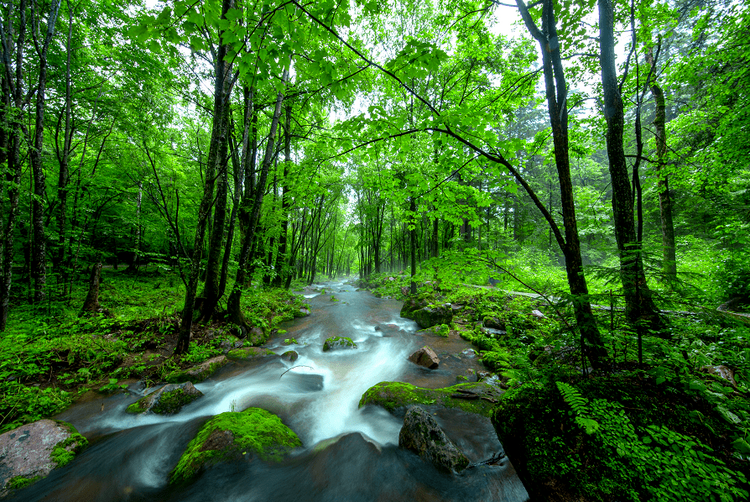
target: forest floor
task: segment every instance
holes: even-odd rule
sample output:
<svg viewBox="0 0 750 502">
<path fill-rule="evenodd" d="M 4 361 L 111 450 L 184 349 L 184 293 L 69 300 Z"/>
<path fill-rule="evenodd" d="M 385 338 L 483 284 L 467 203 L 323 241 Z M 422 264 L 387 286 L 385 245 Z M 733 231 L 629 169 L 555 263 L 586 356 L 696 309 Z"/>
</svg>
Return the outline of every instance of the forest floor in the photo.
<svg viewBox="0 0 750 502">
<path fill-rule="evenodd" d="M 579 338 L 559 316 L 572 317 L 563 295 L 546 295 L 554 306 L 528 292 L 513 296 L 497 288 L 438 283 L 420 277 L 420 301 L 437 306 L 448 302 L 465 307 L 449 324 L 431 327 L 436 334 L 455 331 L 476 346 L 485 366 L 500 377 L 509 389 L 493 413 L 493 422 L 503 445 L 532 497 L 550 500 L 702 500 L 715 493 L 717 500 L 746 500 L 750 473 L 750 329 L 747 323 L 708 309 L 689 316 L 669 316 L 671 338 L 643 337 L 643 362 L 637 362 L 637 336 L 616 310 L 597 312 L 609 354 L 607 371 L 592 372 L 582 361 Z M 151 385 L 165 380 L 171 372 L 189 367 L 248 342 L 238 339 L 237 327 L 220 319 L 195 327 L 188 354 L 173 356 L 179 324 L 178 312 L 184 293 L 176 276 L 155 271 L 135 276 L 105 269 L 100 301 L 112 316 L 78 317 L 85 292 L 76 290 L 67 301 L 51 301 L 42 308 L 15 308 L 8 330 L 0 336 L 0 432 L 58 413 L 75 401 L 117 391 L 137 379 Z M 242 302 L 250 325 L 261 328 L 266 336 L 280 333 L 278 323 L 298 315 L 304 299 L 282 289 L 248 289 Z M 406 275 L 376 274 L 359 284 L 379 296 L 406 299 L 401 290 L 411 282 Z"/>
</svg>

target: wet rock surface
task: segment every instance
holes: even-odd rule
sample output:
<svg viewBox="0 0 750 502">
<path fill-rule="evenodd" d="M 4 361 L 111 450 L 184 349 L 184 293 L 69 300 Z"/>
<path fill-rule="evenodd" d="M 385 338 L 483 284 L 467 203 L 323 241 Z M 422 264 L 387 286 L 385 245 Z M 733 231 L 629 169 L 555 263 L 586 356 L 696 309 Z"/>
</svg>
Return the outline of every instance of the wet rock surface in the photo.
<svg viewBox="0 0 750 502">
<path fill-rule="evenodd" d="M 410 361 L 417 365 L 431 369 L 435 369 L 439 367 L 440 360 L 435 352 L 428 346 L 424 346 L 413 353 L 408 358 Z"/>
<path fill-rule="evenodd" d="M 346 337 L 330 337 L 325 340 L 322 350 L 325 352 L 330 351 L 352 349 L 356 349 L 357 347 L 356 343 L 351 340 L 353 339 Z"/>
<path fill-rule="evenodd" d="M 439 469 L 446 471 L 460 471 L 466 468 L 470 463 L 467 457 L 449 439 L 433 417 L 420 407 L 414 406 L 408 409 L 404 418 L 404 424 L 399 435 L 399 446 L 412 451 L 421 457 L 431 462 Z"/>
<path fill-rule="evenodd" d="M 171 383 L 176 383 L 187 382 L 198 383 L 203 381 L 215 373 L 218 369 L 227 364 L 228 360 L 226 356 L 222 355 L 210 359 L 189 369 L 175 372 L 167 376 L 166 380 Z"/>
<path fill-rule="evenodd" d="M 34 482 L 49 475 L 52 470 L 68 463 L 78 451 L 87 445 L 87 440 L 77 432 L 71 424 L 44 419 L 20 427 L 0 435 L 0 497 L 6 496 L 12 489 L 25 487 Z"/>
<path fill-rule="evenodd" d="M 449 303 L 448 305 L 432 306 L 427 306 L 415 311 L 414 314 L 414 319 L 421 328 L 426 328 L 440 324 L 450 324 L 453 317 L 453 310 Z"/>
<path fill-rule="evenodd" d="M 133 414 L 139 414 L 152 413 L 166 415 L 176 414 L 181 410 L 183 406 L 199 398 L 204 395 L 190 382 L 186 382 L 181 384 L 170 384 L 162 386 L 129 406 L 128 405 L 127 412 Z"/>
</svg>

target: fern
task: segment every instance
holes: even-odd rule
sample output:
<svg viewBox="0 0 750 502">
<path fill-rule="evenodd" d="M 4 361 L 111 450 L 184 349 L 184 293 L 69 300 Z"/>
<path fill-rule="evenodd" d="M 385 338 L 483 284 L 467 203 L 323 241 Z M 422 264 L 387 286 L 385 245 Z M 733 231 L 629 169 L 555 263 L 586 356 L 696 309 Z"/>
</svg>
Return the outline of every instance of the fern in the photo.
<svg viewBox="0 0 750 502">
<path fill-rule="evenodd" d="M 641 439 L 620 404 L 602 399 L 590 401 L 571 385 L 557 381 L 557 387 L 566 403 L 571 407 L 575 422 L 590 435 L 594 435 L 606 446 L 613 449 L 624 460 L 638 472 L 642 480 L 643 488 L 648 491 L 654 500 L 663 501 L 704 500 L 718 500 L 724 502 L 747 499 L 749 493 L 738 486 L 746 483 L 745 475 L 726 468 L 723 462 L 711 455 L 713 450 L 694 439 L 662 426 L 648 426 L 645 430 L 646 435 Z M 619 469 L 626 469 L 626 465 L 620 464 Z"/>
</svg>

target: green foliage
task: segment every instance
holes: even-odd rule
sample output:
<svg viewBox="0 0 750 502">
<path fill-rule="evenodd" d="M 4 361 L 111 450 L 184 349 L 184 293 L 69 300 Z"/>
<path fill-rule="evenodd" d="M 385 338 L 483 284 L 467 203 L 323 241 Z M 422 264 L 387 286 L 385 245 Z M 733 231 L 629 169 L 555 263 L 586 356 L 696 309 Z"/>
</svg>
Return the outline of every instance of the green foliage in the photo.
<svg viewBox="0 0 750 502">
<path fill-rule="evenodd" d="M 699 441 L 662 426 L 650 425 L 644 428 L 645 436 L 640 437 L 619 403 L 598 399 L 591 401 L 585 398 L 572 386 L 563 382 L 557 382 L 557 386 L 567 404 L 571 407 L 574 421 L 590 435 L 594 435 L 608 448 L 617 455 L 611 458 L 621 459 L 637 471 L 642 483 L 642 490 L 648 492 L 653 500 L 673 501 L 705 499 L 728 501 L 746 499 L 749 493 L 742 488 L 746 481 L 744 474 L 728 469 L 723 462 L 712 455 L 713 450 Z M 615 469 L 625 469 L 625 463 L 610 466 Z M 629 497 L 637 501 L 639 495 L 635 492 L 630 492 Z"/>
</svg>

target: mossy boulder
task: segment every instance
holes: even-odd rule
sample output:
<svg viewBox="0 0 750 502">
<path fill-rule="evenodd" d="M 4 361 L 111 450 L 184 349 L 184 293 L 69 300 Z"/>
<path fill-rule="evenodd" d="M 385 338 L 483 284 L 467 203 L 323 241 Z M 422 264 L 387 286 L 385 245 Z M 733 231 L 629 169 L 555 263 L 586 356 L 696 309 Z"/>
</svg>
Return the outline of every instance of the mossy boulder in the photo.
<svg viewBox="0 0 750 502">
<path fill-rule="evenodd" d="M 399 315 L 405 318 L 414 319 L 414 313 L 419 310 L 429 305 L 432 299 L 432 295 L 426 293 L 415 296 L 410 296 L 405 300 Z"/>
<path fill-rule="evenodd" d="M 293 350 L 290 350 L 285 352 L 281 355 L 281 359 L 291 362 L 293 362 L 297 360 L 299 356 L 297 352 Z"/>
<path fill-rule="evenodd" d="M 258 408 L 250 408 L 242 412 L 226 412 L 216 416 L 201 427 L 196 436 L 189 444 L 170 476 L 170 483 L 177 483 L 190 480 L 204 467 L 221 462 L 244 459 L 249 461 L 254 455 L 266 462 L 280 462 L 295 448 L 302 445 L 298 436 L 281 421 L 279 417 L 265 410 Z"/>
<path fill-rule="evenodd" d="M 445 305 L 436 305 L 426 306 L 413 312 L 413 318 L 421 328 L 428 328 L 437 325 L 445 324 L 448 325 L 452 322 L 453 316 L 453 311 L 449 303 Z"/>
<path fill-rule="evenodd" d="M 357 347 L 356 343 L 352 341 L 350 337 L 330 337 L 325 340 L 323 347 L 323 351 L 325 352 L 333 350 L 348 349 L 356 349 Z"/>
<path fill-rule="evenodd" d="M 190 382 L 186 382 L 179 384 L 171 384 L 165 385 L 154 391 L 127 407 L 126 412 L 134 414 L 152 413 L 166 415 L 175 414 L 179 412 L 183 406 L 204 395 Z"/>
<path fill-rule="evenodd" d="M 86 438 L 79 434 L 73 425 L 64 422 L 45 419 L 22 426 L 0 435 L 0 497 L 7 495 L 9 490 L 24 488 L 45 477 L 54 469 L 66 465 L 88 444 Z"/>
<path fill-rule="evenodd" d="M 220 368 L 225 365 L 228 361 L 227 357 L 222 355 L 207 360 L 202 363 L 185 370 L 176 371 L 171 373 L 166 377 L 166 381 L 170 383 L 178 383 L 187 382 L 198 383 L 203 381 L 215 373 Z"/>
<path fill-rule="evenodd" d="M 399 382 L 381 382 L 367 390 L 360 399 L 359 408 L 369 404 L 381 406 L 394 415 L 403 415 L 408 407 L 413 405 L 434 406 L 449 408 L 458 408 L 466 412 L 489 416 L 493 406 L 498 402 L 503 392 L 499 387 L 485 382 L 462 383 L 449 387 L 437 389 L 420 388 L 411 384 Z"/>
<path fill-rule="evenodd" d="M 263 349 L 258 347 L 246 347 L 232 350 L 228 352 L 226 357 L 231 360 L 246 360 L 263 357 L 272 356 L 276 354 L 272 351 L 267 349 Z"/>
</svg>

